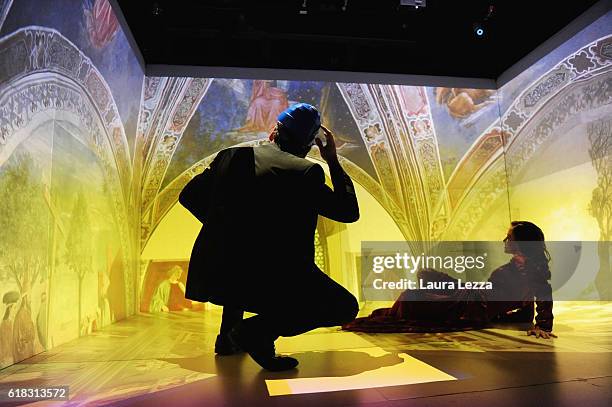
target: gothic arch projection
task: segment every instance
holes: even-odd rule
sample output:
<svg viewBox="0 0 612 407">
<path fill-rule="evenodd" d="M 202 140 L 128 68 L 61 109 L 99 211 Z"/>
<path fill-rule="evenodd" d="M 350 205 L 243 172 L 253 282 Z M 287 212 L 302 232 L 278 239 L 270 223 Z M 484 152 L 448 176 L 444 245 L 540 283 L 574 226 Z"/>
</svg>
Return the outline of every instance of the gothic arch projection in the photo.
<svg viewBox="0 0 612 407">
<path fill-rule="evenodd" d="M 402 233 L 388 209 L 383 207 L 383 202 L 389 202 L 377 182 L 365 171 L 344 157 L 340 157 L 342 166 L 353 180 L 363 208 L 367 209 L 362 214 L 362 219 L 356 224 L 343 225 L 320 217 L 315 234 L 315 261 L 322 269 L 326 273 L 349 289 L 353 294 L 359 297 L 359 260 L 361 240 L 375 240 L 381 237 L 388 240 L 402 240 Z M 217 154 L 212 154 L 195 164 L 173 180 L 160 192 L 158 210 L 152 217 L 154 221 L 147 239 L 142 245 L 141 255 L 144 265 L 150 259 L 188 259 L 193 240 L 202 225 L 177 203 L 179 194 L 186 183 L 206 168 Z M 267 142 L 266 138 L 238 144 L 235 146 L 252 146 Z M 316 162 L 324 162 L 318 154 L 311 154 L 308 158 Z M 396 207 L 391 207 L 395 212 L 400 210 Z M 337 256 L 329 253 L 343 253 Z"/>
<path fill-rule="evenodd" d="M 0 52 L 2 64 L 0 86 L 13 86 L 14 82 L 37 73 L 52 73 L 72 81 L 81 92 L 80 98 L 94 108 L 95 115 L 101 123 L 100 130 L 109 143 L 120 178 L 123 196 L 127 197 L 131 175 L 131 169 L 127 139 L 122 125 L 116 105 L 109 88 L 104 79 L 89 59 L 72 43 L 56 30 L 42 27 L 31 26 L 22 28 L 0 40 Z M 48 102 L 51 97 L 59 104 L 60 110 L 72 110 L 78 115 L 83 117 L 83 124 L 90 127 L 92 118 L 86 117 L 87 113 L 79 111 L 79 106 L 74 104 L 77 100 L 71 100 L 67 102 L 57 99 L 62 88 L 51 87 L 47 90 L 42 88 L 26 95 L 32 97 L 40 96 L 41 100 Z M 1 140 L 6 138 L 4 128 L 0 134 Z M 34 103 L 41 104 L 40 100 L 33 99 Z M 65 109 L 62 103 L 68 104 Z M 12 122 L 5 125 L 11 126 Z"/>
<path fill-rule="evenodd" d="M 408 87 L 392 85 L 337 84 L 359 129 L 376 172 L 381 182 L 381 186 L 389 200 L 383 204 L 388 210 L 391 203 L 400 208 L 399 212 L 390 210 L 407 241 L 427 241 L 436 238 L 447 218 L 447 200 L 443 179 L 442 170 L 433 123 L 426 94 L 423 87 Z M 412 101 L 411 106 L 407 106 L 407 102 L 410 97 Z"/>
<path fill-rule="evenodd" d="M 131 201 L 136 212 L 135 217 L 142 224 L 142 201 L 143 193 L 142 186 L 146 172 L 145 165 L 149 163 L 148 159 L 150 151 L 157 134 L 163 132 L 163 128 L 173 110 L 171 106 L 176 97 L 172 97 L 176 79 L 164 77 L 145 77 L 142 87 L 140 108 L 134 146 L 133 168 L 132 197 Z M 137 232 L 137 240 L 142 240 L 140 227 Z"/>
<path fill-rule="evenodd" d="M 159 190 L 173 155 L 190 120 L 212 82 L 211 78 L 147 78 L 143 95 L 143 104 L 139 121 L 137 142 L 139 147 L 135 154 L 140 155 L 138 172 L 142 175 L 140 176 L 142 196 L 140 204 L 141 212 L 141 242 L 145 242 L 148 238 L 152 214 L 157 211 Z"/>
<path fill-rule="evenodd" d="M 550 136 L 553 130 L 569 119 L 571 115 L 603 106 L 612 102 L 612 34 L 591 43 L 567 57 L 522 93 L 503 117 L 503 128 L 508 134 L 507 151 L 514 151 L 508 157 L 508 175 L 511 179 L 529 159 L 537 148 Z M 534 128 L 531 120 L 537 115 L 546 114 L 546 120 Z M 548 102 L 561 98 L 560 102 L 552 105 Z"/>
<path fill-rule="evenodd" d="M 178 200 L 179 193 L 190 180 L 205 169 L 213 160 L 216 154 L 212 154 L 196 163 L 182 173 L 169 183 L 159 194 L 155 211 L 151 213 L 149 218 L 151 222 L 143 236 L 146 236 L 142 243 L 141 247 L 144 248 L 149 238 L 157 226 L 168 212 L 175 204 Z M 401 213 L 399 208 L 385 196 L 385 193 L 378 183 L 362 169 L 344 157 L 340 156 L 340 161 L 343 167 L 352 180 L 360 185 L 379 202 L 392 218 L 394 214 Z M 262 139 L 245 142 L 234 146 L 255 146 L 263 143 L 267 143 L 267 139 Z M 313 149 L 309 157 L 318 162 L 323 162 L 317 150 Z"/>
<path fill-rule="evenodd" d="M 135 264 L 135 246 L 130 238 L 130 224 L 133 220 L 129 215 L 126 200 L 128 196 L 131 171 L 126 137 L 114 100 L 104 79 L 87 57 L 58 31 L 42 27 L 31 26 L 22 28 L 3 38 L 0 42 L 0 128 L 0 167 L 28 134 L 27 129 L 43 121 L 57 120 L 83 130 L 80 134 L 84 143 L 98 156 L 111 197 L 114 216 L 123 249 L 120 254 L 126 267 L 125 286 L 125 299 L 128 312 L 134 310 L 134 269 L 128 265 Z M 46 112 L 53 111 L 52 115 Z"/>
<path fill-rule="evenodd" d="M 405 87 L 395 86 L 348 84 L 337 84 L 346 103 L 361 132 L 370 157 L 381 182 L 380 184 L 351 162 L 343 160 L 350 176 L 377 199 L 398 225 L 407 240 L 429 240 L 436 237 L 441 227 L 439 222 L 445 223 L 448 210 L 448 200 L 443 185 L 442 171 L 433 124 L 425 91 L 423 87 L 410 87 L 416 95 L 405 95 Z M 145 206 L 143 201 L 142 248 L 161 219 L 174 204 L 182 187 L 195 175 L 203 170 L 215 156 L 213 155 L 202 160 L 184 172 L 157 194 L 154 205 Z M 406 106 L 406 101 L 409 97 L 418 98 L 417 106 Z M 154 99 L 155 90 L 143 92 Z M 241 144 L 254 145 L 258 141 Z"/>
<path fill-rule="evenodd" d="M 135 160 L 135 174 L 140 170 L 136 162 L 140 150 L 144 163 L 143 178 L 148 176 L 147 171 L 162 171 L 155 169 L 157 165 L 161 165 L 165 174 L 171 157 L 167 155 L 162 164 L 154 164 L 155 156 L 155 147 L 151 144 L 162 138 L 158 135 L 164 131 L 159 129 L 170 119 L 167 113 L 172 102 L 167 101 L 173 93 L 170 81 L 177 80 L 172 78 L 146 78 L 143 94 L 143 104 L 136 143 L 144 147 L 136 149 L 137 153 Z M 167 211 L 174 203 L 172 194 L 168 195 L 168 188 L 161 191 L 157 188 L 150 188 L 147 183 L 143 187 L 141 243 L 143 248 L 146 243 L 150 234 Z M 351 170 L 355 179 L 359 179 L 372 195 L 381 202 L 386 210 L 390 212 L 393 218 L 397 219 L 402 217 L 402 213 L 397 204 L 392 200 L 388 199 L 379 184 L 361 170 Z M 175 188 L 184 186 L 188 180 L 181 184 L 178 180 L 195 175 L 194 171 L 201 171 L 210 162 L 206 158 L 193 166 L 168 184 L 168 187 Z M 173 152 L 176 148 L 179 140 L 173 136 L 164 139 L 171 144 L 170 148 Z M 202 93 L 201 98 L 210 84 L 208 83 Z M 164 144 L 157 141 L 163 149 Z M 352 162 L 351 167 L 357 168 Z M 167 117 L 162 117 L 165 113 Z M 314 153 L 318 153 L 315 148 Z"/>
<path fill-rule="evenodd" d="M 445 231 L 444 236 L 452 236 L 459 239 L 466 239 L 474 228 L 485 216 L 487 208 L 482 202 L 492 202 L 508 191 L 507 180 L 512 180 L 528 162 L 541 145 L 549 138 L 554 131 L 564 125 L 574 115 L 612 103 L 612 36 L 607 36 L 594 41 L 571 54 L 537 79 L 518 96 L 498 121 L 492 124 L 479 138 L 461 160 L 448 182 L 448 188 L 452 210 L 451 223 Z M 504 170 L 504 149 L 506 153 L 507 166 Z M 536 123 L 535 117 L 544 118 Z"/>
</svg>

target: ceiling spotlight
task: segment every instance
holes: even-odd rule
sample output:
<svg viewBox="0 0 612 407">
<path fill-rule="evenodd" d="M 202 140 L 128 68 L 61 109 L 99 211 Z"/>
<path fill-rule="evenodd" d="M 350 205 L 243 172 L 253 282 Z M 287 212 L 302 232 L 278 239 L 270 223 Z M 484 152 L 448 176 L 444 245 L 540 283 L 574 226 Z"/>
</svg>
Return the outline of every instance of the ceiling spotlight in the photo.
<svg viewBox="0 0 612 407">
<path fill-rule="evenodd" d="M 479 23 L 474 23 L 473 27 L 473 31 L 474 35 L 478 38 L 484 38 L 486 33 L 486 31 L 484 25 Z"/>
</svg>

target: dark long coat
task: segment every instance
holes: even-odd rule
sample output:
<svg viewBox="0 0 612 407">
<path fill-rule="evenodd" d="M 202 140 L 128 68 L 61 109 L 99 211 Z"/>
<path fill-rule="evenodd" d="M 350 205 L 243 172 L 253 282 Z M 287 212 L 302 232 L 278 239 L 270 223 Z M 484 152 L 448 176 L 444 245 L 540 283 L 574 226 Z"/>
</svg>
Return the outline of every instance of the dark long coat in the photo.
<svg viewBox="0 0 612 407">
<path fill-rule="evenodd" d="M 271 299 L 278 290 L 299 290 L 300 277 L 314 267 L 314 237 L 318 214 L 345 223 L 355 222 L 360 216 L 353 184 L 339 164 L 330 166 L 333 190 L 325 185 L 324 172 L 320 165 L 280 150 L 276 144 L 271 143 L 253 147 L 234 147 L 220 151 L 209 167 L 190 181 L 180 193 L 179 202 L 204 224 L 192 249 L 186 285 L 186 298 L 225 305 Z"/>
</svg>

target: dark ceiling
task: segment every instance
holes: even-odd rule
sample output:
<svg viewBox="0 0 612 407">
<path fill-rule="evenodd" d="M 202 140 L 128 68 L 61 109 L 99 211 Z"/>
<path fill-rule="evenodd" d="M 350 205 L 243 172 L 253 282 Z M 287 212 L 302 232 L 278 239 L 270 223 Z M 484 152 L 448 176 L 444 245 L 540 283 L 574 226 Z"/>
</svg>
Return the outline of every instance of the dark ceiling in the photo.
<svg viewBox="0 0 612 407">
<path fill-rule="evenodd" d="M 343 12 L 344 0 L 282 0 L 276 1 L 246 0 L 117 0 L 147 64 L 189 65 L 303 69 L 414 74 L 495 79 L 504 71 L 589 8 L 598 1 L 520 0 L 427 0 L 425 7 L 400 6 L 400 0 L 349 0 Z M 474 23 L 484 22 L 485 36 L 479 39 L 474 35 Z M 299 14 L 305 2 L 307 14 Z"/>
</svg>

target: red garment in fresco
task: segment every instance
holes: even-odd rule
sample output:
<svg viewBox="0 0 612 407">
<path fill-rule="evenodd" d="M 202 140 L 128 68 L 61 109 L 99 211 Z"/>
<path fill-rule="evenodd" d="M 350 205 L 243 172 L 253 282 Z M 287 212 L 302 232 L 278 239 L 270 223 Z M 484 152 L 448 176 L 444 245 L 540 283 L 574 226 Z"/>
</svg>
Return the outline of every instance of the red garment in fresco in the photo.
<svg viewBox="0 0 612 407">
<path fill-rule="evenodd" d="M 278 115 L 284 111 L 288 106 L 288 101 L 284 90 L 271 86 L 271 81 L 265 80 L 254 80 L 252 93 L 245 123 L 240 131 L 245 132 L 266 131 L 270 131 L 277 121 Z"/>
<path fill-rule="evenodd" d="M 95 0 L 95 1 L 91 10 L 86 10 L 86 23 L 90 41 L 95 48 L 101 49 L 110 43 L 114 37 L 119 27 L 118 21 L 108 0 Z"/>
</svg>

